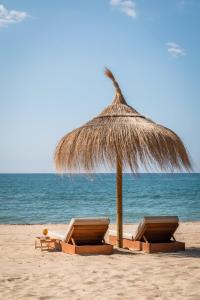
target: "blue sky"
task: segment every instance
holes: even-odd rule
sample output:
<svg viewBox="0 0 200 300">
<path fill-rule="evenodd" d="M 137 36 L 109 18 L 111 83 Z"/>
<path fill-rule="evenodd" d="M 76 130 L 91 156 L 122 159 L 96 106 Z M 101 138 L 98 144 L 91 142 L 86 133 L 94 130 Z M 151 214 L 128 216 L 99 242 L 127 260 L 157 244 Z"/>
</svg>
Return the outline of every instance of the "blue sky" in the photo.
<svg viewBox="0 0 200 300">
<path fill-rule="evenodd" d="M 175 131 L 182 139 L 191 155 L 195 172 L 200 172 L 200 140 L 199 136 L 200 126 L 199 116 L 200 112 L 199 86 L 200 70 L 200 33 L 200 0 L 137 0 L 133 1 L 107 0 L 63 1 L 9 0 L 0 2 L 0 81 L 1 85 L 0 102 L 0 132 L 1 136 L 0 159 L 0 172 L 54 172 L 53 155 L 56 144 L 65 133 L 81 125 L 99 113 L 112 100 L 114 93 L 111 83 L 103 74 L 104 65 L 109 67 L 118 79 L 127 101 L 141 113 Z"/>
</svg>

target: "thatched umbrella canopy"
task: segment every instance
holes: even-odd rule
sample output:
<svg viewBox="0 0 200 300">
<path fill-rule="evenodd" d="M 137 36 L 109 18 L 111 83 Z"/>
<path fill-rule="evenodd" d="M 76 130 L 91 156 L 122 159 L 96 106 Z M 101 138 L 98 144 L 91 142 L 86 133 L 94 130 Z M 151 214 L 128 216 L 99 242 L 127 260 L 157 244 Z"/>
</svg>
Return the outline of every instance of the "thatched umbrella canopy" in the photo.
<svg viewBox="0 0 200 300">
<path fill-rule="evenodd" d="M 112 167 L 116 167 L 117 195 L 117 234 L 118 246 L 122 248 L 122 170 L 128 168 L 135 173 L 138 171 L 139 166 L 144 165 L 147 169 L 153 162 L 162 170 L 182 169 L 183 168 L 190 169 L 191 165 L 185 148 L 180 138 L 171 130 L 156 123 L 137 112 L 135 109 L 128 105 L 124 97 L 118 84 L 110 70 L 106 69 L 105 73 L 113 82 L 116 92 L 113 102 L 107 107 L 97 116 L 84 125 L 65 135 L 57 145 L 55 155 L 55 162 L 57 170 L 62 172 L 73 171 L 81 168 L 89 172 L 102 164 Z"/>
</svg>

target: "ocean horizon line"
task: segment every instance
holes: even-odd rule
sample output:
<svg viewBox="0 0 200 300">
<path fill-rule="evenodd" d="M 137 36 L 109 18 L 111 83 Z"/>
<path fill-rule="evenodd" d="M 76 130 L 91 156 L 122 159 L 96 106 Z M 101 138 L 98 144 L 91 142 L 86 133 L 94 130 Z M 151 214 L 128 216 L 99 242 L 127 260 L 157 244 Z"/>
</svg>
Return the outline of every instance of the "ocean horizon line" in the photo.
<svg viewBox="0 0 200 300">
<path fill-rule="evenodd" d="M 116 175 L 116 172 L 67 172 L 63 173 L 49 172 L 0 172 L 0 175 L 30 175 L 38 174 L 40 175 L 44 174 L 51 175 L 61 175 L 59 176 L 68 175 L 79 175 L 84 174 L 82 175 L 95 174 L 112 174 Z M 150 175 L 153 174 L 166 174 L 170 175 L 185 174 L 200 174 L 200 172 L 139 172 L 135 173 L 131 172 L 123 172 L 123 174 L 137 175 L 146 174 Z"/>
</svg>

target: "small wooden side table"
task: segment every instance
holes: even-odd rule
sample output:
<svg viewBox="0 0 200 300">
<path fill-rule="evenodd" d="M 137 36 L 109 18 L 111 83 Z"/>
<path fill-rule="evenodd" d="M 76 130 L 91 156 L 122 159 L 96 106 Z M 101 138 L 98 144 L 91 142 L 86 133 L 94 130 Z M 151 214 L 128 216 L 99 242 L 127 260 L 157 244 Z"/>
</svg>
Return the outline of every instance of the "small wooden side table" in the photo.
<svg viewBox="0 0 200 300">
<path fill-rule="evenodd" d="M 37 248 L 41 248 L 41 251 L 47 250 L 51 250 L 59 248 L 57 246 L 57 244 L 56 239 L 53 239 L 47 236 L 36 236 L 35 241 L 35 249 Z"/>
</svg>

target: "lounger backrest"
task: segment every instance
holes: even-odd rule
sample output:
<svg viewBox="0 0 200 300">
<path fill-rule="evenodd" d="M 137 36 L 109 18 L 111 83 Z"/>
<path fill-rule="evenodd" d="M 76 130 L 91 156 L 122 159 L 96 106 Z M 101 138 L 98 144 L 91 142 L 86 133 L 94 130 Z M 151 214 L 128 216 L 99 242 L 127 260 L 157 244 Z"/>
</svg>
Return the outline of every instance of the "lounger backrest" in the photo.
<svg viewBox="0 0 200 300">
<path fill-rule="evenodd" d="M 76 245 L 89 244 L 100 244 L 104 238 L 110 222 L 109 218 L 75 218 L 71 220 L 66 237 L 66 242 L 71 242 L 73 238 L 74 242 L 75 240 Z"/>
<path fill-rule="evenodd" d="M 175 232 L 179 224 L 179 220 L 177 216 L 162 216 L 156 217 L 158 216 L 154 217 L 144 217 L 143 219 L 138 226 L 138 228 L 135 235 L 135 240 L 140 241 L 145 241 L 145 237 L 148 242 L 169 242 Z"/>
</svg>

